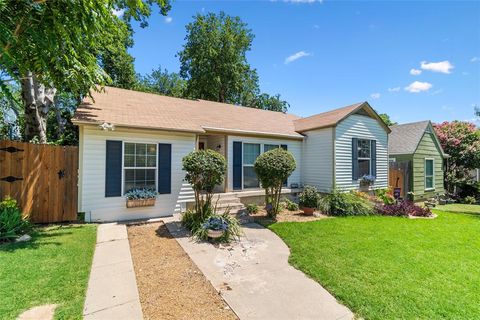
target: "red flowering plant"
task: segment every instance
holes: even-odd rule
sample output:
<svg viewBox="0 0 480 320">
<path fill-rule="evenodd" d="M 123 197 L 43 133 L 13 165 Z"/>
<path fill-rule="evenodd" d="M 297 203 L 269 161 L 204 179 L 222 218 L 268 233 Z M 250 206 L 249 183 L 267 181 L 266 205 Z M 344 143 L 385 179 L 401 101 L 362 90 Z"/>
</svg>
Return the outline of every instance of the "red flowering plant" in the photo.
<svg viewBox="0 0 480 320">
<path fill-rule="evenodd" d="M 450 158 L 446 161 L 445 180 L 445 185 L 447 190 L 452 193 L 455 191 L 455 186 L 469 180 L 468 171 L 480 167 L 480 131 L 473 123 L 462 121 L 453 121 L 451 122 L 444 122 L 440 124 L 434 124 L 434 128 L 444 152 L 448 154 Z"/>
</svg>

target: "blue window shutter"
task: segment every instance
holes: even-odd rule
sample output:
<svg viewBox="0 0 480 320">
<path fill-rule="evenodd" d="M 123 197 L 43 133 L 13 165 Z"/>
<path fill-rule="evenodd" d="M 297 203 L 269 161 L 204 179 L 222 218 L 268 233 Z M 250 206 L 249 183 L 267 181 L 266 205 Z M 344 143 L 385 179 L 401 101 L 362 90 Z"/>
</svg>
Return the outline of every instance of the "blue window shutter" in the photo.
<svg viewBox="0 0 480 320">
<path fill-rule="evenodd" d="M 121 196 L 122 170 L 122 141 L 118 141 L 106 140 L 106 159 L 105 182 L 105 197 L 116 197 Z"/>
<path fill-rule="evenodd" d="M 172 144 L 166 144 L 160 143 L 158 146 L 158 181 L 157 192 L 160 194 L 171 194 L 171 163 L 172 163 L 171 159 L 172 155 L 171 156 Z"/>
<path fill-rule="evenodd" d="M 282 144 L 281 147 L 283 150 L 287 151 L 288 149 L 288 145 Z M 288 185 L 288 179 L 286 179 L 283 184 L 283 187 L 287 187 Z"/>
<path fill-rule="evenodd" d="M 233 144 L 233 172 L 232 176 L 233 182 L 233 189 L 236 190 L 241 190 L 242 188 L 242 142 L 234 141 Z"/>
<path fill-rule="evenodd" d="M 375 177 L 376 177 L 377 168 L 376 153 L 376 142 L 375 140 L 371 140 L 371 175 Z"/>
<path fill-rule="evenodd" d="M 353 180 L 357 180 L 359 179 L 358 174 L 359 176 L 358 159 L 358 139 L 356 138 L 352 138 L 352 178 Z"/>
</svg>

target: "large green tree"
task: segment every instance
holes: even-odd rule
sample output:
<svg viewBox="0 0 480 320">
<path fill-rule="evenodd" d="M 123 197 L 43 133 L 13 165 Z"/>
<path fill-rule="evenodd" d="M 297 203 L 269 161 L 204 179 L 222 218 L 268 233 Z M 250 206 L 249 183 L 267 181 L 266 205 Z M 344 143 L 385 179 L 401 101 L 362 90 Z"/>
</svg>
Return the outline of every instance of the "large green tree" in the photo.
<svg viewBox="0 0 480 320">
<path fill-rule="evenodd" d="M 205 15 L 197 14 L 193 21 L 186 26 L 187 33 L 183 50 L 178 53 L 181 65 L 180 74 L 187 82 L 185 95 L 189 97 L 208 100 L 235 104 L 262 109 L 285 112 L 289 105 L 286 101 L 281 100 L 279 95 L 260 94 L 258 75 L 255 69 L 250 66 L 245 55 L 251 48 L 254 36 L 251 29 L 238 17 L 233 17 L 221 12 L 219 14 L 209 13 Z"/>
<path fill-rule="evenodd" d="M 138 90 L 176 97 L 186 97 L 186 81 L 178 74 L 174 72 L 170 73 L 165 69 L 159 68 L 151 71 L 151 73 L 144 76 L 138 75 L 139 81 L 137 88 Z"/>
<path fill-rule="evenodd" d="M 151 14 L 152 6 L 157 3 L 162 14 L 166 14 L 170 8 L 169 0 L 85 0 L 81 1 L 61 0 L 0 0 L 0 67 L 12 77 L 21 83 L 22 98 L 25 118 L 24 139 L 29 140 L 37 136 L 40 142 L 47 142 L 47 117 L 50 109 L 54 103 L 57 91 L 66 92 L 79 97 L 88 93 L 90 89 L 98 90 L 97 85 L 108 84 L 112 80 L 102 66 L 125 70 L 109 60 L 109 53 L 118 53 L 117 48 L 125 46 L 132 19 L 140 22 L 143 27 L 147 25 L 147 17 Z M 122 19 L 113 13 L 123 11 Z"/>
</svg>

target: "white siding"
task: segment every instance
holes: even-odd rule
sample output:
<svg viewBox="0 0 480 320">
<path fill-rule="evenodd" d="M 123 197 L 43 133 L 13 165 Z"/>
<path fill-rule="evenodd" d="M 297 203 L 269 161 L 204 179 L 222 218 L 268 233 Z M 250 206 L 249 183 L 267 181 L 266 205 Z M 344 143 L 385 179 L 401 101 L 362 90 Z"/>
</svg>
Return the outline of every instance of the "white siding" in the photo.
<svg viewBox="0 0 480 320">
<path fill-rule="evenodd" d="M 305 132 L 306 137 L 304 141 L 302 160 L 302 180 L 304 185 L 312 185 L 317 187 L 320 192 L 331 192 L 333 185 L 333 140 L 334 128 L 325 128 Z"/>
<path fill-rule="evenodd" d="M 302 141 L 298 140 L 279 139 L 269 138 L 252 137 L 240 136 L 228 136 L 228 146 L 227 150 L 228 154 L 227 156 L 228 162 L 228 190 L 233 190 L 233 181 L 232 177 L 233 167 L 233 141 L 239 141 L 245 143 L 250 143 L 287 145 L 288 151 L 292 152 L 293 155 L 296 161 L 297 168 L 288 179 L 288 187 L 292 183 L 301 183 L 301 173 L 302 145 Z"/>
<path fill-rule="evenodd" d="M 123 129 L 116 128 L 115 131 L 104 131 L 94 127 L 84 126 L 80 131 L 80 158 L 79 211 L 85 212 L 86 219 L 93 221 L 111 221 L 158 217 L 172 215 L 176 207 L 185 174 L 182 170 L 182 158 L 195 149 L 195 134 L 165 133 L 158 131 Z M 106 140 L 119 140 L 133 142 L 156 143 L 172 143 L 172 175 L 171 194 L 163 194 L 157 196 L 155 207 L 133 208 L 126 209 L 124 197 L 105 197 L 105 164 Z"/>
<path fill-rule="evenodd" d="M 336 158 L 335 179 L 337 188 L 344 190 L 351 190 L 359 188 L 359 181 L 352 181 L 352 137 L 376 140 L 377 156 L 377 178 L 373 188 L 386 188 L 388 185 L 388 134 L 377 120 L 366 116 L 358 115 L 352 115 L 339 123 L 336 128 L 335 150 Z"/>
</svg>

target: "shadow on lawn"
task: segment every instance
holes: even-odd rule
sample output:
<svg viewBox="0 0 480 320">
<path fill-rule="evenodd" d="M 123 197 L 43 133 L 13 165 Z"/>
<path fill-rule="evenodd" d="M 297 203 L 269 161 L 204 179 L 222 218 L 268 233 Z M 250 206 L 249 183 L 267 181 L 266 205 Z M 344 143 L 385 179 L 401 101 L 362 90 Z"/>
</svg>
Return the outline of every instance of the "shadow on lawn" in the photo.
<svg viewBox="0 0 480 320">
<path fill-rule="evenodd" d="M 39 227 L 35 227 L 33 231 L 30 235 L 32 236 L 32 240 L 25 242 L 12 242 L 0 243 L 0 251 L 7 252 L 13 252 L 18 250 L 27 249 L 38 249 L 38 248 L 51 245 L 58 246 L 62 245 L 62 243 L 57 241 L 53 241 L 49 239 L 73 234 L 72 233 L 71 229 L 76 227 L 75 226 L 55 225 L 56 226 Z"/>
</svg>

